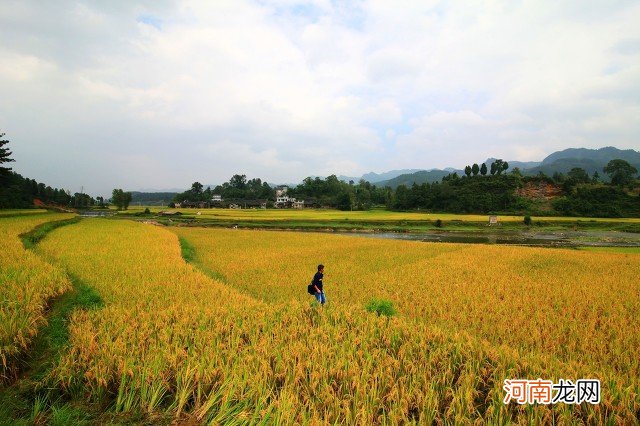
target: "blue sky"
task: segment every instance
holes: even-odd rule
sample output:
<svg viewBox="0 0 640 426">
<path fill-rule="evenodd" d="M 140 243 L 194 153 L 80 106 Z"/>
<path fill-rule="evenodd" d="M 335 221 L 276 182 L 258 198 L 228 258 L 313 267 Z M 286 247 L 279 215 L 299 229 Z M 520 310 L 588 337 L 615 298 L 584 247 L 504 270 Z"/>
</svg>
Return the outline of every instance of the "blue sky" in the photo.
<svg viewBox="0 0 640 426">
<path fill-rule="evenodd" d="M 640 149 L 640 3 L 633 1 L 485 1 L 481 2 L 399 1 L 183 1 L 62 1 L 49 3 L 7 0 L 0 3 L 0 130 L 7 133 L 19 173 L 74 192 L 82 186 L 92 195 L 109 194 L 112 188 L 187 188 L 192 182 L 221 183 L 237 172 L 275 182 L 296 182 L 309 175 L 343 174 L 352 176 L 395 169 L 459 167 L 491 157 L 525 161 L 538 160 L 555 151 L 572 147 Z"/>
</svg>

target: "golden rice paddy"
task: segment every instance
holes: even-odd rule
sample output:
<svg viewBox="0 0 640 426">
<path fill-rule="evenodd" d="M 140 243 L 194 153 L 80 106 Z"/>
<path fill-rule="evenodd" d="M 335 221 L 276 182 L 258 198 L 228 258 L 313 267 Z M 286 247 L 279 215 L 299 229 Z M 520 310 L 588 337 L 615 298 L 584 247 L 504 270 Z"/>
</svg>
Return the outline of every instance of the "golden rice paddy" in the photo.
<svg viewBox="0 0 640 426">
<path fill-rule="evenodd" d="M 216 424 L 337 424 L 614 423 L 636 423 L 639 410 L 640 296 L 637 254 L 494 246 L 442 244 L 379 240 L 323 234 L 161 227 L 125 221 L 91 219 L 55 230 L 39 244 L 37 252 L 97 291 L 105 304 L 99 309 L 74 311 L 69 321 L 70 343 L 47 377 L 48 385 L 76 398 L 103 404 L 116 412 L 144 414 L 151 421 L 165 414 L 182 421 Z M 552 379 L 595 378 L 602 382 L 602 402 L 597 405 L 532 405 L 504 404 L 504 379 Z M 326 307 L 316 306 L 305 290 L 319 262 L 326 265 L 325 287 L 328 300 Z M 390 318 L 367 312 L 363 306 L 373 298 L 390 300 L 400 313 Z M 181 257 L 179 237 L 195 250 L 191 265 Z"/>
<path fill-rule="evenodd" d="M 47 214 L 29 213 L 28 216 L 6 217 L 0 219 L 0 372 L 0 383 L 14 376 L 18 357 L 26 349 L 38 330 L 45 322 L 44 313 L 48 299 L 62 293 L 70 288 L 70 283 L 65 273 L 61 269 L 46 262 L 29 250 L 25 250 L 19 236 L 46 222 L 71 218 L 72 214 Z"/>
</svg>

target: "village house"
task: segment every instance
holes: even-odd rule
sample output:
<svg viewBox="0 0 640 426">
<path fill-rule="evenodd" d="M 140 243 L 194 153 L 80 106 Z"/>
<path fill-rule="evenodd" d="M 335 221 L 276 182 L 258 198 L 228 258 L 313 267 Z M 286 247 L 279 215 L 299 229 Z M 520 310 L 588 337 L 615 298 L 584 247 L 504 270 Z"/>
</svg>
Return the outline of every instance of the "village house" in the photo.
<svg viewBox="0 0 640 426">
<path fill-rule="evenodd" d="M 230 201 L 228 207 L 231 209 L 247 209 L 251 208 L 255 209 L 257 208 L 266 209 L 267 207 L 268 200 L 264 199 L 236 199 Z"/>
</svg>

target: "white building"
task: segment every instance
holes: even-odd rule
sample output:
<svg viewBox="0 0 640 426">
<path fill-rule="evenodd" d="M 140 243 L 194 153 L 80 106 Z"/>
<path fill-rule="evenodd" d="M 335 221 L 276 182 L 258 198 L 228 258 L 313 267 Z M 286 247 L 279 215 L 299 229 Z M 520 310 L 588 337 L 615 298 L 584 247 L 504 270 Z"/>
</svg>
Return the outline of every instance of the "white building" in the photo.
<svg viewBox="0 0 640 426">
<path fill-rule="evenodd" d="M 278 187 L 276 190 L 276 198 L 286 196 L 288 189 L 288 187 L 286 186 L 281 186 L 283 187 Z"/>
</svg>

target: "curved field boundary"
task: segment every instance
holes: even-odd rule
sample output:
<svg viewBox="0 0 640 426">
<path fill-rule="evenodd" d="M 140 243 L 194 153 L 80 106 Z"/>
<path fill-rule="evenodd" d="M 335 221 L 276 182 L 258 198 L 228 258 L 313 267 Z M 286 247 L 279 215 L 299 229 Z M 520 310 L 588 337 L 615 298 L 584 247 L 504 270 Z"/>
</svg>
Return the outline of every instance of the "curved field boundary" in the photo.
<svg viewBox="0 0 640 426">
<path fill-rule="evenodd" d="M 63 270 L 44 261 L 32 251 L 25 249 L 19 236 L 49 222 L 71 220 L 72 214 L 43 214 L 41 215 L 18 216 L 0 219 L 0 239 L 2 246 L 0 253 L 0 313 L 0 382 L 15 379 L 22 355 L 29 347 L 39 328 L 46 323 L 45 314 L 48 300 L 63 293 L 71 288 L 71 283 Z"/>
</svg>

